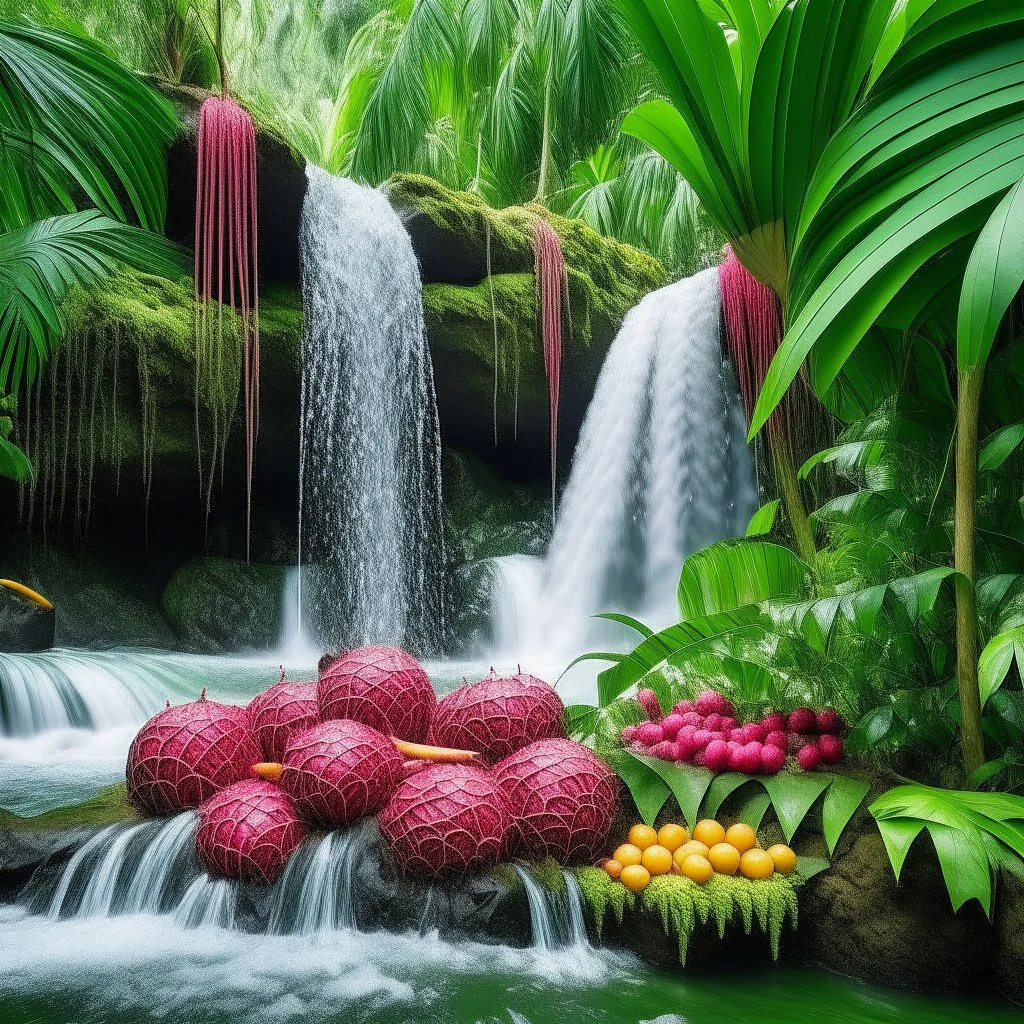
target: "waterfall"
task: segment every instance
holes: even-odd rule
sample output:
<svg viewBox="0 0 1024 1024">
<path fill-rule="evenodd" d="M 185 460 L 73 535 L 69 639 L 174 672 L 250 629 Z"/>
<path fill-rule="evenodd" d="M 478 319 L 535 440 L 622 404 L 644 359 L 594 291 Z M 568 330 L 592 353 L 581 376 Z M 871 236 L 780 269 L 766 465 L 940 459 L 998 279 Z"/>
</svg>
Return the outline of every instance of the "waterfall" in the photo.
<svg viewBox="0 0 1024 1024">
<path fill-rule="evenodd" d="M 35 896 L 31 902 L 39 910 L 41 900 L 53 920 L 69 917 L 108 917 L 136 913 L 155 913 L 175 903 L 185 880 L 198 877 L 206 878 L 193 851 L 198 816 L 191 811 L 171 818 L 124 825 L 112 825 L 98 832 L 79 848 L 64 867 L 52 896 Z"/>
<path fill-rule="evenodd" d="M 300 472 L 300 541 L 302 557 L 317 568 L 309 602 L 321 642 L 338 647 L 377 642 L 410 647 L 420 652 L 439 648 L 445 632 L 439 432 L 431 361 L 426 343 L 418 263 L 405 227 L 382 193 L 310 166 L 300 234 L 304 315 Z"/>
<path fill-rule="evenodd" d="M 309 838 L 293 856 L 275 887 L 276 891 L 271 908 L 268 929 L 273 934 L 313 935 L 342 928 L 357 928 L 353 890 L 354 869 L 358 858 L 365 850 L 363 824 L 347 829 Z"/>
<path fill-rule="evenodd" d="M 316 665 L 319 655 L 315 645 L 307 632 L 302 603 L 302 570 L 298 565 L 287 568 L 284 578 L 281 599 L 281 628 L 275 653 L 285 666 L 291 666 L 299 663 Z"/>
<path fill-rule="evenodd" d="M 555 662 L 577 654 L 599 638 L 588 617 L 599 611 L 627 611 L 660 628 L 675 621 L 675 591 L 682 562 L 688 554 L 712 542 L 741 533 L 758 504 L 753 465 L 745 440 L 745 421 L 732 369 L 721 353 L 719 272 L 714 268 L 650 294 L 630 312 L 607 355 L 581 433 L 546 560 L 527 566 L 522 559 L 498 561 L 492 604 L 494 630 L 503 649 Z"/>
<path fill-rule="evenodd" d="M 236 884 L 228 879 L 221 878 L 215 879 L 204 874 L 194 879 L 186 891 L 174 914 L 175 923 L 186 929 L 215 926 L 229 929 L 234 925 L 236 893 Z"/>
<path fill-rule="evenodd" d="M 569 871 L 562 870 L 563 885 L 560 891 L 555 891 L 542 886 L 526 865 L 516 864 L 515 869 L 524 886 L 530 914 L 533 948 L 544 952 L 569 947 L 583 947 L 589 945 L 580 890 L 574 876 Z"/>
<path fill-rule="evenodd" d="M 233 659 L 148 651 L 84 651 L 56 649 L 36 654 L 0 654 L 0 736 L 26 737 L 57 729 L 80 729 L 103 730 L 140 724 L 164 706 L 166 700 L 177 703 L 195 699 L 205 685 L 213 698 L 244 701 L 277 680 L 274 662 L 269 659 Z"/>
</svg>

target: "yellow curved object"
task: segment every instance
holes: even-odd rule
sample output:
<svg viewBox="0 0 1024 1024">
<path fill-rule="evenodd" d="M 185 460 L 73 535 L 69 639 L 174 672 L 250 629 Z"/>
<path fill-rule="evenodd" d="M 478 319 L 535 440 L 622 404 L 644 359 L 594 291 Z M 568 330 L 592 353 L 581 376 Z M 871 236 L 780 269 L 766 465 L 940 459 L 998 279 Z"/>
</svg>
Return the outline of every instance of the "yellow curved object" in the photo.
<svg viewBox="0 0 1024 1024">
<path fill-rule="evenodd" d="M 45 609 L 50 610 L 54 608 L 53 604 L 48 600 L 37 592 L 26 586 L 18 582 L 6 579 L 0 579 L 0 585 L 9 589 L 27 598 Z"/>
</svg>

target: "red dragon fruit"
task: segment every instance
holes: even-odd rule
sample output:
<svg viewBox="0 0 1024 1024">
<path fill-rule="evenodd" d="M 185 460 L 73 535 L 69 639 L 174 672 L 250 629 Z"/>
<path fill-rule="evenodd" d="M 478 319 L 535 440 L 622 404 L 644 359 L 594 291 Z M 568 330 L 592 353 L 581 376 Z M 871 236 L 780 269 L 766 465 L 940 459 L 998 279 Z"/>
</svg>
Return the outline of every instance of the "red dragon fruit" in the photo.
<svg viewBox="0 0 1024 1024">
<path fill-rule="evenodd" d="M 199 827 L 196 838 L 197 853 L 209 873 L 239 880 L 272 883 L 278 878 L 292 854 L 308 833 L 306 826 L 299 818 L 292 800 L 273 783 L 254 779 L 247 779 L 228 786 L 202 803 L 199 808 Z"/>
<path fill-rule="evenodd" d="M 317 685 L 321 720 L 348 719 L 361 722 L 385 734 L 414 742 L 422 742 L 426 739 L 437 702 L 430 680 L 417 660 L 405 652 L 389 647 L 376 646 L 363 648 L 340 655 L 325 665 Z"/>
<path fill-rule="evenodd" d="M 587 747 L 567 739 L 549 739 L 536 742 L 504 758 L 494 769 L 495 778 L 514 816 L 509 846 L 515 854 L 531 857 L 551 855 L 563 863 L 595 860 L 605 848 L 618 807 L 618 780 L 614 773 Z"/>
<path fill-rule="evenodd" d="M 387 737 L 371 727 L 351 720 L 332 720 L 316 725 L 294 737 L 285 751 L 280 778 L 280 786 L 295 802 L 300 814 L 312 823 L 330 828 L 346 825 L 364 816 L 377 813 L 388 801 L 403 773 L 403 757 Z"/>
<path fill-rule="evenodd" d="M 446 696 L 438 703 L 431 732 L 433 742 L 446 747 L 477 750 L 486 762 L 493 764 L 515 751 L 537 740 L 564 737 L 564 706 L 553 688 L 544 681 L 523 672 L 511 677 L 500 677 L 494 674 L 477 683 L 459 688 Z"/>
<path fill-rule="evenodd" d="M 491 869 L 499 863 L 504 851 L 511 818 L 506 802 L 491 773 L 481 768 L 463 764 L 439 764 L 413 773 L 401 783 L 378 819 L 381 831 L 401 868 L 410 874 L 433 875 Z"/>
<path fill-rule="evenodd" d="M 129 750 L 126 769 L 128 799 L 136 809 L 146 815 L 169 815 L 197 807 L 218 790 L 249 777 L 252 764 L 261 760 L 261 749 L 252 734 L 246 709 L 206 700 L 205 689 L 197 702 L 164 709 L 140 728 Z"/>
<path fill-rule="evenodd" d="M 286 682 L 282 681 L 255 697 L 247 707 L 253 732 L 262 749 L 263 758 L 268 761 L 278 762 L 283 760 L 285 750 L 292 737 L 318 723 L 320 719 L 317 698 L 317 684 L 308 682 Z"/>
</svg>

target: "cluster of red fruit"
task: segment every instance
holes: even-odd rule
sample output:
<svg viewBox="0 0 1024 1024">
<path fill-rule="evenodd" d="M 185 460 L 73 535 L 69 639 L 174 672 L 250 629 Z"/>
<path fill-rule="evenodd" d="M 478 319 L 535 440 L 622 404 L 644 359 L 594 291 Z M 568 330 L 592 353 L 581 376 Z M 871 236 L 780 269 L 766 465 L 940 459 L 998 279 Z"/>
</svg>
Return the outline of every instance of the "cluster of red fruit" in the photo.
<svg viewBox="0 0 1024 1024">
<path fill-rule="evenodd" d="M 750 774 L 777 774 L 784 766 L 789 753 L 795 754 L 799 766 L 806 771 L 813 771 L 823 764 L 837 765 L 843 757 L 842 720 L 832 709 L 817 711 L 803 706 L 788 713 L 773 712 L 758 721 L 739 724 L 732 703 L 716 690 L 703 691 L 695 700 L 681 700 L 666 716 L 653 690 L 641 690 L 636 696 L 650 720 L 639 725 L 628 726 L 622 730 L 622 743 L 655 758 L 706 767 L 715 772 L 732 771 Z"/>
</svg>

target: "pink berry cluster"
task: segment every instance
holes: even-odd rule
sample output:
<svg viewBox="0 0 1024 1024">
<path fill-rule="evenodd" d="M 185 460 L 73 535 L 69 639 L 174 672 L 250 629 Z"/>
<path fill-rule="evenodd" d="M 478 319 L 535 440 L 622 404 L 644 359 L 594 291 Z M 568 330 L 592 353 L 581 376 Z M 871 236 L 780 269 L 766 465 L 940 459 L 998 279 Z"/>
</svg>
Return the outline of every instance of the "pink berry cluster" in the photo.
<svg viewBox="0 0 1024 1024">
<path fill-rule="evenodd" d="M 734 771 L 749 774 L 775 774 L 783 768 L 788 754 L 793 752 L 802 770 L 813 771 L 821 765 L 838 765 L 843 755 L 842 721 L 835 711 L 828 709 L 816 712 L 808 707 L 798 708 L 788 714 L 773 712 L 756 722 L 738 723 L 732 703 L 718 691 L 704 691 L 694 700 L 681 700 L 665 715 L 653 690 L 642 690 L 636 695 L 648 718 L 648 722 L 623 728 L 622 743 L 655 758 L 706 767 L 715 772 Z"/>
</svg>

